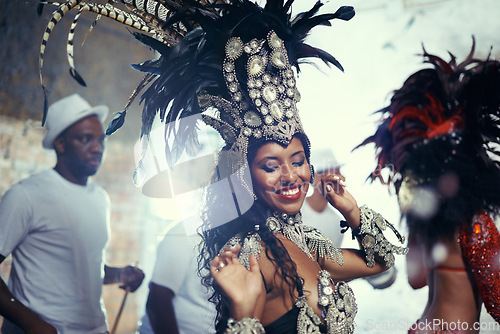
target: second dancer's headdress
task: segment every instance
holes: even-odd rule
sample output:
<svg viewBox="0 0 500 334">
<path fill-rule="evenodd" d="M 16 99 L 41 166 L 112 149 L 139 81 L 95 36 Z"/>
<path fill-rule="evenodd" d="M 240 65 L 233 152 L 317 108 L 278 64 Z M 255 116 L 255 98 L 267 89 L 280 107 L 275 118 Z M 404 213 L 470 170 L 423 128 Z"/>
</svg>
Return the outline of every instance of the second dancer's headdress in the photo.
<svg viewBox="0 0 500 334">
<path fill-rule="evenodd" d="M 457 63 L 453 54 L 449 62 L 424 51 L 424 60 L 433 66 L 412 74 L 392 96 L 390 105 L 380 110 L 382 119 L 375 134 L 366 139 L 361 145 L 372 143 L 376 144 L 378 165 L 370 177 L 395 185 L 403 215 L 407 217 L 410 229 L 431 243 L 441 237 L 452 237 L 465 221 L 471 222 L 473 216 L 480 211 L 497 213 L 500 207 L 500 152 L 497 147 L 500 142 L 500 62 L 490 59 L 482 60 L 474 59 L 474 43 L 471 52 L 462 63 Z M 384 168 L 390 173 L 383 173 Z"/>
</svg>

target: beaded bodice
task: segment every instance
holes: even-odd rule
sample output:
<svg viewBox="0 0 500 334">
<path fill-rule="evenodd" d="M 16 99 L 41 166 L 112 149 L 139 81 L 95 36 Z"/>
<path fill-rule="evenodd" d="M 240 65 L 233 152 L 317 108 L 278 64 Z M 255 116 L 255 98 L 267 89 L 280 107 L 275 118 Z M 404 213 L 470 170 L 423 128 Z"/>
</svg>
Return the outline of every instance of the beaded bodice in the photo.
<svg viewBox="0 0 500 334">
<path fill-rule="evenodd" d="M 321 333 L 320 326 L 323 322 L 322 317 L 326 323 L 327 334 L 346 334 L 354 332 L 354 317 L 357 311 L 357 307 L 353 291 L 345 282 L 334 282 L 327 271 L 321 270 L 318 274 L 318 303 L 323 312 L 320 318 L 307 302 L 307 298 L 302 288 L 302 284 L 298 284 L 299 295 L 295 302 L 295 306 L 300 310 L 297 319 L 298 333 Z M 274 233 L 280 233 L 300 248 L 312 261 L 316 261 L 315 255 L 328 258 L 341 264 L 343 263 L 342 252 L 334 246 L 331 240 L 316 229 L 302 225 L 301 214 L 289 215 L 278 213 L 273 213 L 266 220 L 267 227 Z M 257 230 L 243 238 L 235 236 L 229 240 L 223 249 L 228 246 L 241 245 L 239 261 L 249 269 L 249 257 L 252 253 L 258 260 L 263 249 L 260 236 Z"/>
</svg>

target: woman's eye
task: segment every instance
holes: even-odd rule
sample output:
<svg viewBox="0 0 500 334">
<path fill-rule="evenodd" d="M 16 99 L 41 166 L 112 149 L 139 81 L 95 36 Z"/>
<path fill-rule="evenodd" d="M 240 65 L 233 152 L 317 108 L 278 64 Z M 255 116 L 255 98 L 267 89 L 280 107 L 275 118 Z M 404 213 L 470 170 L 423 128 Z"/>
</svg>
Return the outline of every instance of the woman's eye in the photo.
<svg viewBox="0 0 500 334">
<path fill-rule="evenodd" d="M 278 166 L 265 164 L 265 165 L 262 166 L 262 169 L 266 172 L 268 173 L 276 171 L 278 168 Z"/>
<path fill-rule="evenodd" d="M 303 165 L 305 161 L 305 159 L 303 159 L 301 160 L 296 162 L 292 162 L 292 166 L 297 167 L 299 167 Z"/>
</svg>

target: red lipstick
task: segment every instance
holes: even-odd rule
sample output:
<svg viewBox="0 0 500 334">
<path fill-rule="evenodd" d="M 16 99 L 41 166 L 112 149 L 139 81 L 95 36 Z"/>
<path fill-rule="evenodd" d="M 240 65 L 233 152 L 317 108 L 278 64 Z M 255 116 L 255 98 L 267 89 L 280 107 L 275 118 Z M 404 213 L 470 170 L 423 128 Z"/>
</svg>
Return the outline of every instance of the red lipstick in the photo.
<svg viewBox="0 0 500 334">
<path fill-rule="evenodd" d="M 292 187 L 288 187 L 275 192 L 282 199 L 292 201 L 299 199 L 301 195 L 301 187 L 299 186 L 294 186 Z"/>
</svg>

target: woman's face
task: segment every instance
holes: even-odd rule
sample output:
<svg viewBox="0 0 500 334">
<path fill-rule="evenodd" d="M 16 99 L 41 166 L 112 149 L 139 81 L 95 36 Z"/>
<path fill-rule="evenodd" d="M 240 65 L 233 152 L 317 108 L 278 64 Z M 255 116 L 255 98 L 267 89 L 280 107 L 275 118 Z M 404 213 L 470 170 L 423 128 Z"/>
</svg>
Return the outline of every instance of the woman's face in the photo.
<svg viewBox="0 0 500 334">
<path fill-rule="evenodd" d="M 259 148 L 254 159 L 250 162 L 250 168 L 254 190 L 258 198 L 264 201 L 271 209 L 288 214 L 296 214 L 301 208 L 308 189 L 311 175 L 309 165 L 306 159 L 306 155 L 301 140 L 295 137 L 286 148 L 275 142 L 268 143 Z"/>
</svg>

